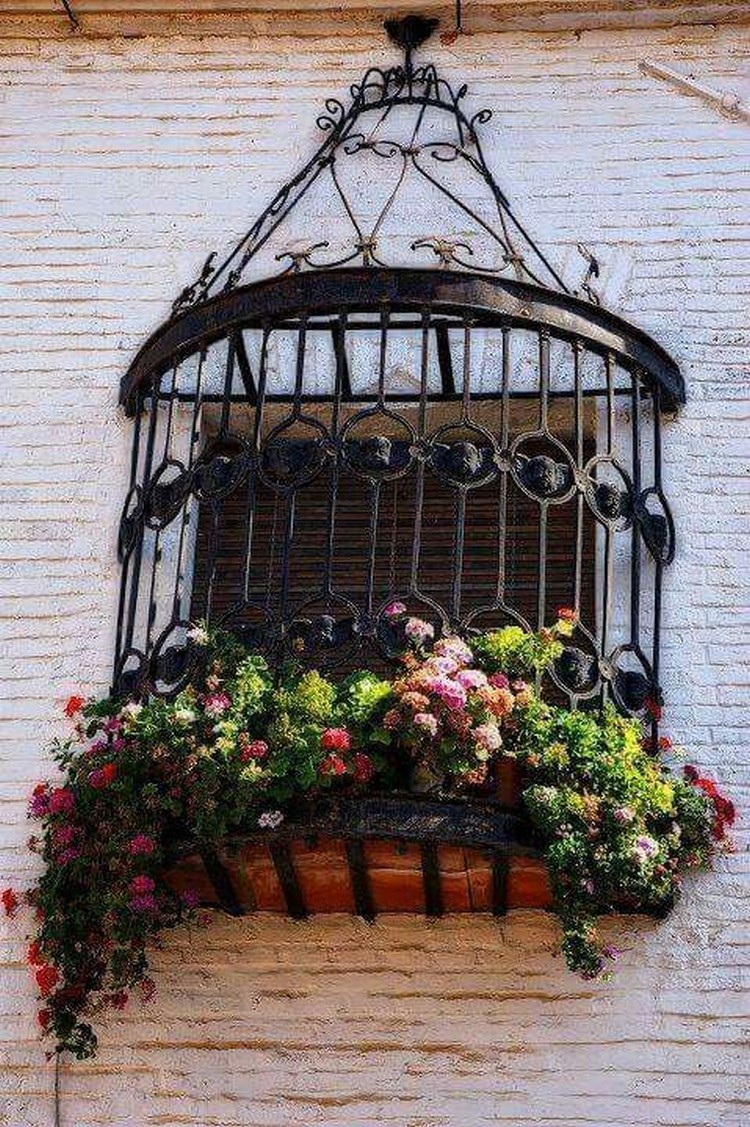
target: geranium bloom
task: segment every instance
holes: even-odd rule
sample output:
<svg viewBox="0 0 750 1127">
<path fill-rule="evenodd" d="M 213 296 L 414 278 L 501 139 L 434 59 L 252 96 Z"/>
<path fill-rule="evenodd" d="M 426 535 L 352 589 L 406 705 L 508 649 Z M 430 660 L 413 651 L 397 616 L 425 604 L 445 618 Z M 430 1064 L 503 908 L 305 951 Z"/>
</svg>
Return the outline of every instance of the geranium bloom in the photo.
<svg viewBox="0 0 750 1127">
<path fill-rule="evenodd" d="M 456 710 L 463 709 L 466 704 L 467 696 L 466 691 L 462 685 L 456 681 L 446 678 L 434 678 L 430 686 L 431 691 L 436 694 L 449 709 Z"/>
<path fill-rule="evenodd" d="M 408 619 L 404 629 L 407 637 L 412 641 L 418 643 L 424 643 L 434 637 L 434 627 L 429 623 L 415 617 Z"/>
<path fill-rule="evenodd" d="M 42 1029 L 46 1031 L 51 1020 L 52 1014 L 49 1009 L 44 1008 L 38 1011 L 37 1016 L 38 1023 Z"/>
<path fill-rule="evenodd" d="M 263 740 L 243 741 L 242 736 L 240 739 L 240 757 L 243 762 L 247 762 L 251 760 L 263 760 L 268 756 L 269 748 L 267 743 Z"/>
<path fill-rule="evenodd" d="M 206 697 L 204 704 L 204 710 L 206 714 L 211 717 L 217 717 L 221 715 L 231 707 L 231 699 L 225 693 L 216 693 Z"/>
<path fill-rule="evenodd" d="M 80 711 L 86 702 L 86 698 L 78 695 L 71 695 L 65 705 L 64 710 L 65 715 L 69 718 L 73 718 Z"/>
<path fill-rule="evenodd" d="M 49 810 L 51 814 L 69 813 L 74 809 L 75 801 L 73 791 L 67 787 L 53 789 L 49 797 Z"/>
<path fill-rule="evenodd" d="M 434 651 L 437 655 L 449 658 L 460 665 L 467 666 L 473 659 L 473 653 L 469 646 L 458 636 L 453 635 L 440 639 L 435 644 Z"/>
<path fill-rule="evenodd" d="M 18 897 L 13 889 L 7 888 L 2 893 L 1 898 L 6 916 L 13 917 L 20 903 Z"/>
<path fill-rule="evenodd" d="M 641 863 L 652 858 L 658 853 L 659 847 L 657 842 L 651 837 L 647 835 L 640 835 L 636 840 L 633 847 L 633 856 Z"/>
<path fill-rule="evenodd" d="M 502 739 L 500 731 L 497 724 L 487 723 L 478 726 L 473 730 L 473 735 L 479 746 L 487 751 L 492 752 L 498 750 L 502 744 Z"/>
<path fill-rule="evenodd" d="M 45 961 L 42 955 L 38 941 L 34 940 L 29 946 L 27 954 L 27 959 L 28 963 L 34 966 L 42 965 Z"/>
<path fill-rule="evenodd" d="M 279 810 L 272 811 L 267 811 L 261 814 L 258 819 L 259 828 L 275 830 L 284 822 L 284 814 Z"/>
<path fill-rule="evenodd" d="M 433 715 L 425 712 L 415 714 L 413 718 L 414 725 L 421 729 L 426 734 L 433 737 L 437 734 L 438 726 L 437 718 Z"/>
<path fill-rule="evenodd" d="M 620 807 L 614 810 L 614 817 L 617 822 L 624 825 L 632 822 L 635 816 L 633 811 L 628 807 Z"/>
<path fill-rule="evenodd" d="M 365 783 L 369 781 L 375 773 L 375 767 L 369 755 L 365 753 L 359 752 L 354 755 L 354 776 L 356 781 Z"/>
<path fill-rule="evenodd" d="M 383 613 L 387 618 L 396 617 L 406 613 L 406 607 L 402 602 L 396 601 L 392 601 L 385 609 Z"/>
<path fill-rule="evenodd" d="M 115 779 L 117 775 L 117 766 L 111 762 L 90 772 L 88 778 L 90 785 L 96 789 L 102 789 L 110 785 Z"/>
<path fill-rule="evenodd" d="M 383 718 L 382 725 L 386 730 L 392 730 L 397 728 L 401 724 L 402 718 L 400 712 L 396 709 L 392 709 L 387 712 Z"/>
<path fill-rule="evenodd" d="M 192 709 L 184 707 L 175 709 L 174 714 L 174 718 L 177 723 L 184 725 L 189 725 L 195 722 L 196 718 L 196 714 Z"/>
<path fill-rule="evenodd" d="M 35 974 L 36 981 L 42 996 L 47 996 L 54 988 L 60 980 L 60 975 L 56 968 L 50 965 L 44 964 L 38 968 Z"/>
<path fill-rule="evenodd" d="M 320 773 L 326 775 L 333 775 L 340 776 L 346 772 L 346 764 L 340 757 L 334 754 L 330 754 L 324 759 L 320 765 Z"/>
<path fill-rule="evenodd" d="M 487 677 L 482 671 L 473 669 L 464 669 L 457 673 L 455 679 L 464 688 L 468 690 L 472 690 L 486 685 L 488 681 Z"/>
<path fill-rule="evenodd" d="M 567 607 L 561 607 L 557 609 L 556 614 L 557 619 L 570 622 L 576 622 L 578 617 L 576 612 L 574 609 Z"/>
<path fill-rule="evenodd" d="M 128 852 L 135 856 L 152 854 L 155 848 L 155 843 L 153 839 L 147 835 L 141 833 L 134 836 L 128 844 Z"/>
<path fill-rule="evenodd" d="M 321 734 L 321 746 L 327 750 L 336 751 L 347 751 L 351 746 L 351 736 L 345 728 L 328 728 Z"/>
<path fill-rule="evenodd" d="M 155 881 L 149 876 L 145 874 L 139 874 L 130 881 L 130 891 L 135 894 L 145 894 L 153 892 L 155 888 Z"/>
<path fill-rule="evenodd" d="M 488 682 L 492 687 L 500 689 L 508 689 L 510 684 L 508 677 L 500 671 L 489 676 Z"/>
<path fill-rule="evenodd" d="M 131 896 L 130 901 L 131 910 L 143 912 L 156 910 L 158 906 L 155 897 L 150 893 L 144 893 Z"/>
<path fill-rule="evenodd" d="M 182 891 L 181 895 L 181 899 L 188 909 L 194 909 L 198 907 L 200 903 L 200 897 L 197 891 L 191 887 Z"/>
<path fill-rule="evenodd" d="M 45 816 L 49 813 L 49 792 L 46 784 L 38 784 L 33 791 L 29 806 L 29 813 L 31 817 L 37 818 L 41 818 Z"/>
<path fill-rule="evenodd" d="M 201 646 L 205 646 L 209 640 L 209 634 L 206 628 L 196 625 L 186 632 L 186 637 L 189 639 L 196 645 Z"/>
</svg>

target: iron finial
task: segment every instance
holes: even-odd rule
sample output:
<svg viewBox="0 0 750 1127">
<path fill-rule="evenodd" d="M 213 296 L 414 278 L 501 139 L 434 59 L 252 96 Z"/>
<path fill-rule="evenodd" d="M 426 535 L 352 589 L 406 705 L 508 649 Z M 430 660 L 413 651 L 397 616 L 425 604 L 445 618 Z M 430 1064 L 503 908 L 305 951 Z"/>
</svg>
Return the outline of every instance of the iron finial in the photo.
<svg viewBox="0 0 750 1127">
<path fill-rule="evenodd" d="M 436 18 L 413 14 L 396 19 L 388 19 L 384 21 L 384 26 L 390 40 L 405 52 L 405 64 L 407 72 L 411 70 L 411 58 L 413 50 L 423 44 L 433 34 L 440 21 Z"/>
</svg>

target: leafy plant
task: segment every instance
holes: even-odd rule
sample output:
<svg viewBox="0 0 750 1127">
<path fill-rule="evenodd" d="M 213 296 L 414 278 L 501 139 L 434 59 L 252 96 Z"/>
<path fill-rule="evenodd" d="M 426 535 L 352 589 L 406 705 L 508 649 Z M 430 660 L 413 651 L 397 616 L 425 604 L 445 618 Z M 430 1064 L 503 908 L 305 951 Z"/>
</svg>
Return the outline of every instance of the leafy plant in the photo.
<svg viewBox="0 0 750 1127">
<path fill-rule="evenodd" d="M 248 651 L 229 635 L 195 627 L 190 638 L 204 656 L 192 684 L 171 700 L 69 700 L 65 710 L 75 726 L 72 736 L 52 746 L 61 777 L 56 783 L 40 783 L 32 794 L 29 813 L 42 827 L 29 843 L 44 863 L 38 882 L 24 897 L 36 915 L 37 931 L 28 953 L 41 1000 L 39 1025 L 78 1058 L 93 1055 L 97 1044 L 91 1018 L 107 1007 L 122 1008 L 134 990 L 149 998 L 155 987 L 148 975 L 147 945 L 162 930 L 198 916 L 198 896 L 189 891 L 179 896 L 164 879 L 176 842 L 186 839 L 210 848 L 229 833 L 277 827 L 294 807 L 326 790 L 394 789 L 403 785 L 407 766 L 431 769 L 460 789 L 484 783 L 492 761 L 506 754 L 519 758 L 527 775 L 523 798 L 549 866 L 567 963 L 588 977 L 597 975 L 614 952 L 597 943 L 596 916 L 624 904 L 636 908 L 667 908 L 677 895 L 681 870 L 708 862 L 725 841 L 735 810 L 713 783 L 688 767 L 683 779 L 672 774 L 645 740 L 640 724 L 613 713 L 569 712 L 542 702 L 530 683 L 555 661 L 572 626 L 569 614 L 534 636 L 512 626 L 466 641 L 453 637 L 434 640 L 432 627 L 393 605 L 393 626 L 407 641 L 400 669 L 391 681 L 364 670 L 336 685 L 318 672 L 289 667 L 275 678 L 262 657 Z M 1 894 L 6 913 L 15 915 L 21 900 L 11 888 Z"/>
</svg>

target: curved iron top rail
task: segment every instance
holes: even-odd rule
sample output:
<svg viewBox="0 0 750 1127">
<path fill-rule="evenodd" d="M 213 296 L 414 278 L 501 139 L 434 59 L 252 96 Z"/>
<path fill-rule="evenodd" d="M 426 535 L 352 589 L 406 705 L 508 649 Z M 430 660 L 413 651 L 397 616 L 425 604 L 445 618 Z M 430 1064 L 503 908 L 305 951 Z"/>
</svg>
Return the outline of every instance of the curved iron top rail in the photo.
<svg viewBox="0 0 750 1127">
<path fill-rule="evenodd" d="M 345 313 L 378 311 L 385 305 L 393 312 L 419 311 L 428 306 L 433 312 L 472 318 L 477 325 L 499 325 L 547 329 L 559 337 L 586 344 L 593 351 L 610 352 L 660 386 L 662 407 L 669 410 L 686 401 L 685 384 L 676 362 L 648 334 L 606 310 L 583 299 L 518 280 L 440 269 L 350 267 L 287 274 L 229 291 L 190 307 L 167 321 L 143 345 L 122 381 L 120 400 L 130 415 L 135 414 L 139 393 L 147 392 L 153 380 L 188 356 L 243 328 L 258 328 L 301 316 L 333 316 Z"/>
</svg>

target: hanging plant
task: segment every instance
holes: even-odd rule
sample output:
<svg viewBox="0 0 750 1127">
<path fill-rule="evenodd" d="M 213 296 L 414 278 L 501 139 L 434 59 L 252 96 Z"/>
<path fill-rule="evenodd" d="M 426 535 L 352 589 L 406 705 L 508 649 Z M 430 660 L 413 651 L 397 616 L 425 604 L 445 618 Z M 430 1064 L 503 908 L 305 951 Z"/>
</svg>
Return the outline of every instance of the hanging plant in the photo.
<svg viewBox="0 0 750 1127">
<path fill-rule="evenodd" d="M 53 744 L 60 778 L 35 787 L 28 814 L 42 824 L 30 843 L 45 865 L 37 883 L 23 898 L 36 915 L 37 929 L 28 954 L 41 1001 L 39 1023 L 61 1049 L 86 1058 L 97 1049 L 92 1019 L 103 1008 L 123 1008 L 133 990 L 150 999 L 155 987 L 148 974 L 147 945 L 163 929 L 200 919 L 196 893 L 175 893 L 164 880 L 174 843 L 188 839 L 200 847 L 215 846 L 230 832 L 277 828 L 287 814 L 324 791 L 403 791 L 416 771 L 427 772 L 444 793 L 485 786 L 491 765 L 503 755 L 518 758 L 524 771 L 523 799 L 549 868 L 568 966 L 588 977 L 596 977 L 617 953 L 596 940 L 596 916 L 620 907 L 665 911 L 674 901 L 683 869 L 709 863 L 717 850 L 727 847 L 726 830 L 735 817 L 731 803 L 691 767 L 676 777 L 646 738 L 641 725 L 614 713 L 572 712 L 546 704 L 531 683 L 561 655 L 561 638 L 573 629 L 568 612 L 550 629 L 532 635 L 512 626 L 465 641 L 453 636 L 434 640 L 432 627 L 394 604 L 389 612 L 393 628 L 406 642 L 400 669 L 391 681 L 364 670 L 336 685 L 317 672 L 288 668 L 275 678 L 264 660 L 227 635 L 195 627 L 191 639 L 205 655 L 192 685 L 172 700 L 70 699 L 65 709 L 75 728 L 70 738 Z M 15 915 L 21 901 L 10 888 L 2 896 L 6 912 Z"/>
</svg>

